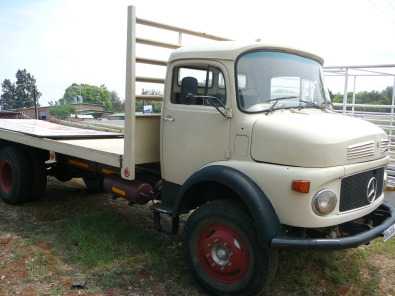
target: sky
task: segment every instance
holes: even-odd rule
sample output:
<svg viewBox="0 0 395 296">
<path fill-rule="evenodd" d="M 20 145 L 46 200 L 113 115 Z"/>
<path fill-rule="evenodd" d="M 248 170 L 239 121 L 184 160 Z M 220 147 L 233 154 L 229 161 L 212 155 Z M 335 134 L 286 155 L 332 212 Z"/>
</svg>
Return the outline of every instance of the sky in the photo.
<svg viewBox="0 0 395 296">
<path fill-rule="evenodd" d="M 124 95 L 126 42 L 126 7 L 131 4 L 136 6 L 138 17 L 218 35 L 241 41 L 254 41 L 258 39 L 270 43 L 278 43 L 304 49 L 317 54 L 325 59 L 325 65 L 386 64 L 395 64 L 395 0 L 309 0 L 209 1 L 203 0 L 197 1 L 173 0 L 163 1 L 139 0 L 0 0 L 0 81 L 6 78 L 14 79 L 16 71 L 21 68 L 25 68 L 36 77 L 39 90 L 42 91 L 41 106 L 62 97 L 66 87 L 73 83 L 105 84 L 110 90 L 115 90 L 122 99 Z M 356 90 L 382 89 L 393 82 L 392 78 L 358 78 Z M 138 25 L 137 36 L 158 39 L 175 43 L 178 37 L 175 33 L 152 30 Z M 161 59 L 166 59 L 170 51 L 153 52 L 148 46 L 137 46 L 137 55 Z M 159 77 L 164 75 L 164 69 L 156 67 L 148 69 L 138 65 L 136 74 L 153 73 Z M 343 83 L 342 79 L 329 77 L 327 81 L 330 89 L 341 91 Z M 185 44 L 196 43 L 196 39 L 185 39 Z M 139 84 L 139 88 L 148 86 Z"/>
</svg>

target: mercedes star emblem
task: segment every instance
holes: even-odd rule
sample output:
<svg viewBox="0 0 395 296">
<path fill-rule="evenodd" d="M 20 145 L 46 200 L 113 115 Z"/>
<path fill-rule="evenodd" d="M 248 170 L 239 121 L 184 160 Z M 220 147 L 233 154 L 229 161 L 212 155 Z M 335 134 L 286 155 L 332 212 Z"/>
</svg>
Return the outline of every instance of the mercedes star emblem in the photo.
<svg viewBox="0 0 395 296">
<path fill-rule="evenodd" d="M 374 177 L 372 177 L 369 181 L 367 187 L 367 199 L 369 203 L 371 203 L 376 199 L 377 191 L 377 179 Z"/>
</svg>

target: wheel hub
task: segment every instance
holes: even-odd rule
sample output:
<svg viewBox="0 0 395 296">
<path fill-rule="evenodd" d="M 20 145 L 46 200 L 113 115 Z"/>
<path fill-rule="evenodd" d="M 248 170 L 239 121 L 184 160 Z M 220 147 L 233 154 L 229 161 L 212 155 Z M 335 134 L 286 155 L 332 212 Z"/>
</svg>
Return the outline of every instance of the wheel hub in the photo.
<svg viewBox="0 0 395 296">
<path fill-rule="evenodd" d="M 211 225 L 202 231 L 199 240 L 199 261 L 207 273 L 216 280 L 226 283 L 235 283 L 244 277 L 248 270 L 249 264 L 249 253 L 245 243 L 240 238 L 239 232 L 228 225 L 218 224 L 220 225 Z"/>
<path fill-rule="evenodd" d="M 211 255 L 212 259 L 217 265 L 224 266 L 228 264 L 230 255 L 230 251 L 225 247 L 221 245 L 215 245 L 211 250 Z"/>
</svg>

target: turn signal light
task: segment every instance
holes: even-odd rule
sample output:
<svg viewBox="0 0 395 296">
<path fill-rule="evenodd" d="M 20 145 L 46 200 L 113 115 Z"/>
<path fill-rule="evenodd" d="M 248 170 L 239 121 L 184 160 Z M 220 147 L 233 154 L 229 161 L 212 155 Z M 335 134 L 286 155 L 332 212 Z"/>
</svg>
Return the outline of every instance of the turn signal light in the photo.
<svg viewBox="0 0 395 296">
<path fill-rule="evenodd" d="M 292 183 L 292 190 L 297 191 L 295 192 L 305 193 L 309 193 L 310 187 L 310 181 L 304 180 L 294 180 Z"/>
</svg>

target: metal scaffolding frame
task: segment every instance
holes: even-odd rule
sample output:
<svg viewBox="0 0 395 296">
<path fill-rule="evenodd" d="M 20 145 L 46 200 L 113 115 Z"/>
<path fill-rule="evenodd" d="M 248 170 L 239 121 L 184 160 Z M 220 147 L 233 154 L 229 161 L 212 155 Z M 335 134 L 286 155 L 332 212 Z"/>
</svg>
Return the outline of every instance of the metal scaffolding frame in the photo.
<svg viewBox="0 0 395 296">
<path fill-rule="evenodd" d="M 344 78 L 343 100 L 342 103 L 333 103 L 335 109 L 339 112 L 364 119 L 376 124 L 383 128 L 387 133 L 390 141 L 389 152 L 391 160 L 387 170 L 388 176 L 388 184 L 391 186 L 395 186 L 395 130 L 394 122 L 395 112 L 395 64 L 380 64 L 378 65 L 365 65 L 343 66 L 332 66 L 324 67 L 324 73 L 326 77 L 331 77 L 335 76 Z M 392 99 L 390 105 L 370 104 L 361 104 L 356 101 L 356 86 L 358 77 L 392 77 Z M 348 102 L 349 86 L 349 80 L 351 77 L 353 81 L 352 91 L 352 99 L 351 103 Z"/>
</svg>

